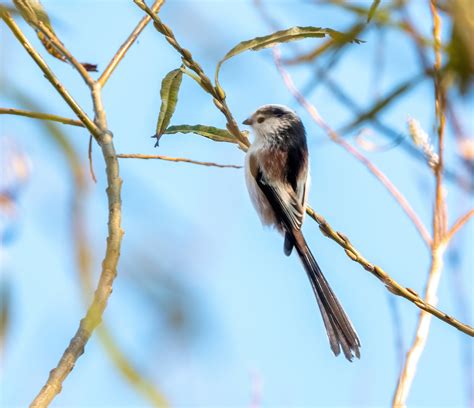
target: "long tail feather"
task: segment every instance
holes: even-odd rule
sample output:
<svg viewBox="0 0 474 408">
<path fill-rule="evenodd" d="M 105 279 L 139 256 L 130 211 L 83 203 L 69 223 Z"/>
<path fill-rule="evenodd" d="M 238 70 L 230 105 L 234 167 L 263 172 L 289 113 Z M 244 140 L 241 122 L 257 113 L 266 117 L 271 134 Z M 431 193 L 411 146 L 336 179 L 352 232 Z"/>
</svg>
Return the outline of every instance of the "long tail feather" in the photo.
<svg viewBox="0 0 474 408">
<path fill-rule="evenodd" d="M 293 241 L 302 262 L 309 278 L 319 306 L 332 350 L 336 356 L 339 355 L 341 348 L 346 358 L 351 362 L 354 356 L 360 359 L 360 342 L 356 332 L 344 310 L 329 285 L 310 250 L 300 230 L 293 232 Z"/>
<path fill-rule="evenodd" d="M 285 232 L 284 241 L 284 252 L 286 256 L 292 255 L 291 254 L 292 250 L 294 246 L 294 239 L 292 234 L 287 232 Z"/>
</svg>

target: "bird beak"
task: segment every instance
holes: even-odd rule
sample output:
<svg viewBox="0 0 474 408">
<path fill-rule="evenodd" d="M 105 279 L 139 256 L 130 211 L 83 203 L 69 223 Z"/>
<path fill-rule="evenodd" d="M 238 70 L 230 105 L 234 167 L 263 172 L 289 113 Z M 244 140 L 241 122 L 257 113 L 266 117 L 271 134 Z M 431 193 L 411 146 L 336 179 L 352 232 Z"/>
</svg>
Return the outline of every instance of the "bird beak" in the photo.
<svg viewBox="0 0 474 408">
<path fill-rule="evenodd" d="M 251 126 L 253 122 L 250 116 L 249 118 L 248 118 L 242 122 L 242 124 Z"/>
</svg>

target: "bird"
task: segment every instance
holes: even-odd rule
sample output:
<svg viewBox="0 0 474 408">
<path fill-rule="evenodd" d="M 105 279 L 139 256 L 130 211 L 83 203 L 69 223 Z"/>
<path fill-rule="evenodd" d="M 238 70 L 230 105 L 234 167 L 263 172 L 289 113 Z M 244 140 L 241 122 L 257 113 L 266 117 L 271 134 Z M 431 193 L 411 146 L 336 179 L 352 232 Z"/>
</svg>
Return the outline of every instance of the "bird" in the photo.
<svg viewBox="0 0 474 408">
<path fill-rule="evenodd" d="M 284 105 L 271 104 L 261 106 L 242 123 L 251 127 L 254 134 L 254 141 L 247 150 L 245 162 L 245 178 L 250 197 L 263 225 L 275 227 L 284 237 L 284 252 L 288 257 L 294 248 L 299 256 L 309 279 L 319 307 L 332 351 L 337 356 L 342 352 L 347 360 L 352 361 L 354 357 L 360 358 L 360 340 L 350 320 L 322 272 L 307 243 L 301 230 L 306 209 L 310 178 L 309 171 L 309 161 L 305 127 L 295 111 Z"/>
</svg>

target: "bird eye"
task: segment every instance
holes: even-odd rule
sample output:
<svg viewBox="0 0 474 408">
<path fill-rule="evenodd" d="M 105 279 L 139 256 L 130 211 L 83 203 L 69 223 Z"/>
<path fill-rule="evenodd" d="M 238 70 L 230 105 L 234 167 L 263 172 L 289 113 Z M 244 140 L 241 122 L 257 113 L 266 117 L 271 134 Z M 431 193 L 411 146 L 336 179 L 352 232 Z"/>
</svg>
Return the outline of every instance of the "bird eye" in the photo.
<svg viewBox="0 0 474 408">
<path fill-rule="evenodd" d="M 258 117 L 257 120 L 258 123 L 260 123 L 264 122 L 265 118 L 263 117 Z"/>
</svg>

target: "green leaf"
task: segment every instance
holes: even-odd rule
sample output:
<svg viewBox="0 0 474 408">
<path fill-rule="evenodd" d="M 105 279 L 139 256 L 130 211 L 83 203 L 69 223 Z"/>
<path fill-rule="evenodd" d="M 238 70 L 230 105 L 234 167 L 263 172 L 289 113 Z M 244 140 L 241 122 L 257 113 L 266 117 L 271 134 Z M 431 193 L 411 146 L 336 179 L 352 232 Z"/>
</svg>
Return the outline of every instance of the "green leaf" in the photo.
<svg viewBox="0 0 474 408">
<path fill-rule="evenodd" d="M 159 145 L 159 140 L 168 126 L 174 113 L 178 98 L 178 94 L 182 79 L 183 73 L 181 69 L 175 69 L 167 74 L 162 81 L 160 93 L 161 97 L 161 106 L 156 128 L 156 132 L 154 136 L 157 139 L 155 147 Z"/>
<path fill-rule="evenodd" d="M 188 133 L 194 133 L 205 137 L 215 141 L 220 142 L 237 143 L 236 138 L 227 130 L 214 127 L 210 126 L 200 125 L 178 125 L 176 126 L 171 126 L 164 132 L 165 134 Z"/>
<path fill-rule="evenodd" d="M 231 49 L 218 64 L 216 68 L 215 79 L 217 85 L 218 83 L 218 77 L 220 69 L 223 63 L 229 59 L 241 53 L 249 50 L 256 51 L 279 44 L 307 38 L 322 38 L 328 36 L 330 36 L 339 41 L 351 41 L 359 44 L 364 41 L 356 39 L 331 29 L 318 27 L 300 27 L 296 26 L 286 30 L 278 31 L 266 36 L 259 37 L 249 40 L 241 42 Z"/>
</svg>

